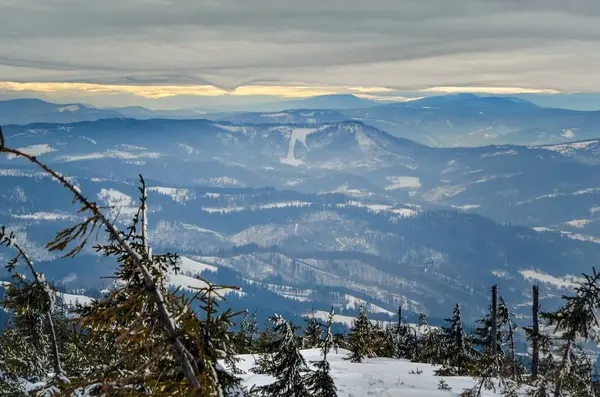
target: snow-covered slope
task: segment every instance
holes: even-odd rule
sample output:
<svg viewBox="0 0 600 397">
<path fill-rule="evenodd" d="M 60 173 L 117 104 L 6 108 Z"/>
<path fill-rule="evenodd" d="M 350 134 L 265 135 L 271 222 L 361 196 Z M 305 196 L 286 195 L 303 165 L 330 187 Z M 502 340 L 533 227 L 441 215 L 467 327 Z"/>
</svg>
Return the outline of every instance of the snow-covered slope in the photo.
<svg viewBox="0 0 600 397">
<path fill-rule="evenodd" d="M 463 390 L 474 386 L 474 382 L 471 378 L 463 377 L 440 377 L 434 376 L 434 367 L 430 365 L 414 363 L 403 360 L 398 360 L 379 358 L 366 360 L 362 363 L 352 363 L 343 359 L 349 353 L 341 348 L 337 353 L 331 352 L 327 359 L 331 365 L 332 376 L 337 387 L 339 397 L 365 397 L 369 396 L 384 397 L 441 397 L 458 396 Z M 259 386 L 271 383 L 273 379 L 267 376 L 254 374 L 250 372 L 256 358 L 251 355 L 240 356 L 239 367 L 247 373 L 243 376 L 245 385 L 249 387 L 253 385 Z M 320 350 L 313 349 L 301 351 L 307 362 L 321 360 Z M 453 390 L 439 390 L 438 385 L 442 378 Z M 483 391 L 482 397 L 499 396 L 491 392 Z"/>
</svg>

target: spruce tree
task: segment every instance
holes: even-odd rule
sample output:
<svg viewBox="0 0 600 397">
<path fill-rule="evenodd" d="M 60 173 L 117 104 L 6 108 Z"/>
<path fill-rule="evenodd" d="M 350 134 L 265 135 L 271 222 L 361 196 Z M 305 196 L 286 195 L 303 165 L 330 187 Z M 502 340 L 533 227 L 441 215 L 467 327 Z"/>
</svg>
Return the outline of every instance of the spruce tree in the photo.
<svg viewBox="0 0 600 397">
<path fill-rule="evenodd" d="M 414 349 L 413 345 L 415 341 L 408 325 L 403 322 L 402 309 L 399 305 L 398 314 L 398 319 L 395 325 L 394 330 L 394 338 L 396 346 L 394 350 L 395 352 L 395 358 L 405 358 L 410 359 L 413 355 Z"/>
<path fill-rule="evenodd" d="M 600 275 L 594 268 L 591 276 L 584 274 L 584 279 L 574 290 L 575 296 L 562 296 L 566 303 L 561 308 L 554 312 L 545 312 L 540 314 L 548 326 L 553 328 L 555 334 L 559 335 L 559 347 L 560 359 L 552 375 L 552 393 L 554 397 L 569 396 L 586 396 L 593 395 L 591 388 L 592 365 L 588 365 L 578 345 L 578 341 L 593 341 L 598 343 L 598 337 L 595 330 L 600 326 L 596 313 L 600 308 L 600 289 L 599 285 Z"/>
<path fill-rule="evenodd" d="M 289 323 L 278 315 L 274 315 L 270 320 L 273 325 L 273 329 L 274 339 L 269 343 L 272 345 L 267 348 L 268 353 L 262 354 L 258 359 L 252 371 L 259 374 L 264 374 L 273 376 L 276 380 L 271 384 L 259 387 L 252 390 L 259 395 L 267 397 L 311 397 L 305 382 L 305 377 L 309 369 L 299 350 L 301 346 L 300 339 L 297 334 L 298 328 Z"/>
<path fill-rule="evenodd" d="M 520 376 L 520 369 L 517 361 L 515 341 L 515 333 L 518 327 L 504 299 L 501 296 L 498 306 L 498 322 L 501 330 L 500 334 L 505 338 L 501 342 L 507 345 L 508 354 L 506 359 L 510 366 L 510 374 L 512 379 L 515 380 Z"/>
<path fill-rule="evenodd" d="M 355 363 L 360 363 L 367 357 L 371 357 L 374 355 L 372 347 L 371 332 L 372 325 L 371 324 L 366 313 L 364 306 L 361 305 L 359 309 L 359 314 L 356 320 L 354 321 L 348 337 L 348 342 L 350 353 L 347 359 Z"/>
<path fill-rule="evenodd" d="M 303 336 L 303 348 L 308 349 L 321 347 L 322 342 L 321 335 L 321 325 L 318 320 L 314 316 L 314 312 L 311 317 L 304 320 L 306 324 Z"/>
<path fill-rule="evenodd" d="M 0 229 L 0 246 L 12 248 L 16 251 L 16 255 L 7 262 L 6 270 L 12 274 L 12 282 L 7 288 L 5 300 L 2 302 L 3 306 L 17 316 L 17 321 L 29 324 L 29 338 L 36 353 L 30 358 L 33 363 L 35 357 L 41 358 L 44 363 L 39 363 L 39 372 L 45 375 L 51 371 L 44 364 L 51 361 L 54 375 L 54 381 L 60 383 L 68 383 L 69 381 L 65 376 L 62 366 L 57 344 L 53 314 L 55 299 L 54 292 L 42 273 L 37 272 L 32 261 L 22 247 L 17 243 L 15 234 L 8 231 L 3 225 Z M 25 274 L 15 272 L 16 266 L 22 261 L 30 273 L 32 281 L 28 282 Z"/>
<path fill-rule="evenodd" d="M 473 358 L 473 350 L 470 339 L 463 329 L 460 304 L 456 304 L 454 309 L 452 318 L 446 320 L 450 325 L 442 328 L 444 344 L 444 350 L 443 365 L 440 369 L 436 371 L 436 375 L 451 376 L 466 376 L 468 373 L 468 369 Z"/>
<path fill-rule="evenodd" d="M 334 315 L 333 307 L 329 314 L 327 322 L 325 325 L 324 337 L 322 339 L 322 349 L 321 347 L 322 360 L 311 362 L 316 368 L 316 370 L 308 375 L 306 379 L 311 397 L 337 397 L 337 388 L 330 374 L 331 370 L 330 365 L 327 359 L 327 356 L 334 344 L 333 336 L 331 331 Z"/>
</svg>

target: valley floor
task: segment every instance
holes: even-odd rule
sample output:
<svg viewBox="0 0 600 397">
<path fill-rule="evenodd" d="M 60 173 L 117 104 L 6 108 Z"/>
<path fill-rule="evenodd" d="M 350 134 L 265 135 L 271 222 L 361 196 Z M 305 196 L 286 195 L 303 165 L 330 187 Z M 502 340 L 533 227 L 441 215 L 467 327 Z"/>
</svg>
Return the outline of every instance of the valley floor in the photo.
<svg viewBox="0 0 600 397">
<path fill-rule="evenodd" d="M 366 360 L 362 363 L 354 363 L 344 360 L 348 352 L 340 349 L 338 353 L 332 352 L 329 357 L 333 377 L 338 390 L 338 397 L 365 397 L 369 396 L 384 397 L 451 397 L 459 396 L 463 389 L 474 386 L 474 382 L 471 378 L 463 377 L 442 377 L 434 376 L 434 367 L 430 365 L 414 363 L 403 360 L 398 360 L 379 358 Z M 254 363 L 254 358 L 250 355 L 244 355 L 238 366 L 248 374 L 243 375 L 245 385 L 249 387 L 253 385 L 262 385 L 270 383 L 273 379 L 267 376 L 251 374 L 250 369 Z M 313 361 L 320 360 L 320 350 L 316 349 L 302 351 L 306 361 Z M 442 378 L 453 390 L 439 390 L 438 385 Z M 500 396 L 491 391 L 482 393 L 483 397 Z"/>
</svg>

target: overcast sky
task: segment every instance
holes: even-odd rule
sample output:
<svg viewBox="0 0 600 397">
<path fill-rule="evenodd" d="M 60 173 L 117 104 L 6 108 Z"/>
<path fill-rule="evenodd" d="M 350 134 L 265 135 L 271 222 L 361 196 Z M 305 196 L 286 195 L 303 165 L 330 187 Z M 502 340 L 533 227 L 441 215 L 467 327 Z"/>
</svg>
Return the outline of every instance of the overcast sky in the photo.
<svg viewBox="0 0 600 397">
<path fill-rule="evenodd" d="M 185 0 L 0 0 L 0 91 L 79 96 L 89 98 L 113 94 L 113 98 L 152 97 L 147 88 L 137 91 L 139 86 L 170 86 L 161 91 L 197 95 L 221 95 L 223 91 L 250 85 L 245 94 L 270 94 L 268 88 L 253 92 L 252 85 L 315 87 L 314 92 L 344 91 L 351 87 L 363 87 L 358 92 L 384 95 L 382 88 L 406 91 L 442 86 L 506 87 L 567 92 L 600 92 L 600 1 L 594 0 Z M 86 86 L 16 85 L 33 82 L 61 82 L 94 83 Z M 123 84 L 131 87 L 126 90 L 114 86 Z M 279 88 L 275 95 L 286 94 Z"/>
</svg>

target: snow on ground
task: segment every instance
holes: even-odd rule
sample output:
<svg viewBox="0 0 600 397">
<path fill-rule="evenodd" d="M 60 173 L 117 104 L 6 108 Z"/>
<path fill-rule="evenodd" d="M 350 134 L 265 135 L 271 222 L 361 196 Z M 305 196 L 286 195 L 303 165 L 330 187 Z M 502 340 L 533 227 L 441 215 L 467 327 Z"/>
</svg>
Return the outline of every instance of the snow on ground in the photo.
<svg viewBox="0 0 600 397">
<path fill-rule="evenodd" d="M 274 202 L 265 204 L 260 206 L 259 208 L 262 209 L 280 208 L 291 207 L 307 207 L 311 205 L 312 204 L 311 202 L 297 201 L 289 201 L 287 202 Z"/>
<path fill-rule="evenodd" d="M 345 305 L 345 309 L 353 310 L 356 309 L 356 310 L 362 305 L 364 305 L 367 311 L 371 313 L 381 313 L 386 314 L 392 317 L 395 313 L 385 309 L 373 304 L 367 303 L 365 300 L 346 294 L 344 295 Z"/>
<path fill-rule="evenodd" d="M 533 270 L 522 270 L 518 272 L 527 280 L 534 280 L 555 286 L 556 287 L 570 290 L 577 286 L 579 281 L 583 281 L 582 277 L 577 277 L 569 275 L 566 275 L 562 277 L 556 277 L 548 274 Z"/>
<path fill-rule="evenodd" d="M 546 146 L 542 147 L 543 149 L 558 152 L 564 155 L 573 156 L 577 150 L 587 149 L 591 146 L 598 144 L 600 142 L 597 140 L 590 140 L 592 141 L 577 142 L 550 146 Z"/>
<path fill-rule="evenodd" d="M 206 288 L 207 286 L 206 282 L 194 277 L 187 276 L 180 273 L 178 274 L 168 273 L 166 279 L 166 284 L 171 287 L 175 288 L 179 288 L 183 291 L 197 292 L 200 288 Z M 242 296 L 246 294 L 240 291 L 232 290 L 228 290 L 220 292 L 224 295 L 235 294 Z"/>
<path fill-rule="evenodd" d="M 280 163 L 295 166 L 299 166 L 305 163 L 301 160 L 295 158 L 295 148 L 297 141 L 307 147 L 306 139 L 308 134 L 309 134 L 317 130 L 310 128 L 295 128 L 291 130 L 290 140 L 288 150 L 286 157 L 280 158 Z"/>
<path fill-rule="evenodd" d="M 189 258 L 183 256 L 179 258 L 178 265 L 181 273 L 185 273 L 198 274 L 205 271 L 216 272 L 218 267 L 204 263 L 195 261 Z"/>
<path fill-rule="evenodd" d="M 516 155 L 519 153 L 516 151 L 511 149 L 511 150 L 497 152 L 491 153 L 486 153 L 480 156 L 483 158 L 501 156 L 511 156 Z"/>
<path fill-rule="evenodd" d="M 564 223 L 572 227 L 579 228 L 583 228 L 588 224 L 594 221 L 586 219 L 585 219 L 580 219 L 576 220 L 572 220 Z"/>
<path fill-rule="evenodd" d="M 288 114 L 284 112 L 279 112 L 281 113 L 273 113 L 265 114 L 261 114 L 260 117 L 274 118 L 279 117 L 283 117 L 288 116 Z"/>
<path fill-rule="evenodd" d="M 112 218 L 118 217 L 128 217 L 132 216 L 137 212 L 137 208 L 132 197 L 115 189 L 106 189 L 102 188 L 98 194 L 98 199 L 106 203 L 110 208 L 110 213 Z"/>
<path fill-rule="evenodd" d="M 68 306 L 87 305 L 92 303 L 95 299 L 82 295 L 78 295 L 58 292 L 57 296 L 64 304 Z"/>
<path fill-rule="evenodd" d="M 421 183 L 419 177 L 407 176 L 389 176 L 385 178 L 392 184 L 385 187 L 385 190 L 393 190 L 406 188 L 410 188 L 412 189 L 421 187 Z"/>
<path fill-rule="evenodd" d="M 74 216 L 69 214 L 56 212 L 35 212 L 37 213 L 23 214 L 13 214 L 12 217 L 17 219 L 32 220 L 47 220 L 51 221 L 64 220 L 74 220 L 77 218 Z"/>
<path fill-rule="evenodd" d="M 165 187 L 148 187 L 148 191 L 156 192 L 160 194 L 169 196 L 174 201 L 178 203 L 183 203 L 194 198 L 194 193 L 187 189 L 181 189 Z"/>
<path fill-rule="evenodd" d="M 8 169 L 0 169 L 0 177 L 19 177 L 38 178 L 49 177 L 48 175 L 42 172 L 30 171 L 26 170 Z"/>
<path fill-rule="evenodd" d="M 86 160 L 108 159 L 112 159 L 133 160 L 144 158 L 158 158 L 162 156 L 162 154 L 154 152 L 138 152 L 134 153 L 121 150 L 116 150 L 110 149 L 103 152 L 98 152 L 79 155 L 68 155 L 60 156 L 56 157 L 56 161 L 68 162 L 72 162 Z"/>
<path fill-rule="evenodd" d="M 362 208 L 365 208 L 372 212 L 376 213 L 383 212 L 388 212 L 399 215 L 402 217 L 411 217 L 417 215 L 418 212 L 413 209 L 407 208 L 394 208 L 393 206 L 386 204 L 364 203 L 357 201 L 348 201 L 347 203 L 335 205 L 338 207 L 345 207 L 350 206 Z"/>
<path fill-rule="evenodd" d="M 356 318 L 351 316 L 347 316 L 338 314 L 335 314 L 334 323 L 338 324 L 342 324 L 348 327 L 351 327 Z M 303 317 L 314 317 L 318 319 L 323 321 L 327 321 L 329 317 L 329 312 L 320 310 L 315 310 L 317 311 L 306 313 Z M 374 323 L 378 322 L 374 320 L 370 321 Z"/>
<path fill-rule="evenodd" d="M 453 205 L 452 207 L 457 209 L 465 211 L 467 210 L 476 209 L 481 207 L 481 205 L 475 204 L 465 204 L 467 205 L 455 206 Z"/>
<path fill-rule="evenodd" d="M 235 212 L 240 212 L 245 210 L 247 208 L 243 207 L 226 207 L 220 208 L 204 207 L 200 209 L 205 212 L 212 213 L 222 213 L 220 214 Z"/>
<path fill-rule="evenodd" d="M 39 156 L 43 154 L 58 151 L 47 144 L 38 144 L 20 148 L 16 149 L 30 155 L 35 156 Z M 11 160 L 17 157 L 16 155 L 12 154 L 7 154 L 7 159 Z"/>
<path fill-rule="evenodd" d="M 97 145 L 97 142 L 94 140 L 88 137 L 83 136 L 79 136 L 79 138 L 86 140 L 91 143 L 95 145 Z"/>
<path fill-rule="evenodd" d="M 367 359 L 362 363 L 352 363 L 343 359 L 348 355 L 347 351 L 340 349 L 337 354 L 333 351 L 327 356 L 331 366 L 331 373 L 338 390 L 338 397 L 431 397 L 458 396 L 465 389 L 474 386 L 474 381 L 467 377 L 440 377 L 434 376 L 434 367 L 427 364 L 412 363 L 405 360 L 398 360 L 381 358 Z M 251 355 L 238 356 L 243 360 L 238 365 L 246 374 L 242 376 L 245 385 L 249 387 L 270 384 L 274 379 L 268 376 L 253 374 L 250 370 L 254 364 L 256 357 Z M 302 350 L 303 355 L 307 362 L 321 360 L 319 349 Z M 438 385 L 441 379 L 445 380 L 452 390 L 438 390 Z M 490 397 L 499 395 L 492 392 L 483 392 L 481 397 Z"/>
<path fill-rule="evenodd" d="M 65 112 L 76 112 L 81 108 L 77 105 L 69 105 L 55 109 L 60 113 Z"/>
<path fill-rule="evenodd" d="M 245 185 L 237 179 L 227 176 L 221 176 L 219 177 L 215 177 L 198 179 L 194 180 L 194 183 L 205 186 L 218 187 L 242 187 Z"/>
<path fill-rule="evenodd" d="M 507 272 L 503 270 L 492 270 L 491 273 L 495 276 L 499 278 L 508 279 L 512 279 L 513 277 Z"/>
</svg>

